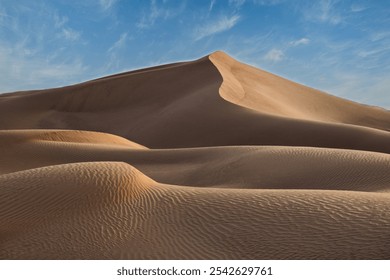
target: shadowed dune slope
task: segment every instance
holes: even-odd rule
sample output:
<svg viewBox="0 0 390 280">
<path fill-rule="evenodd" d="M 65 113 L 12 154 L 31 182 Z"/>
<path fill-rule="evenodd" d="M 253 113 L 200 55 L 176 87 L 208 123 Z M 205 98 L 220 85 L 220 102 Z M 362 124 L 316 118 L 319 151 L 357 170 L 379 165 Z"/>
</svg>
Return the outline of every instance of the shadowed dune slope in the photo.
<svg viewBox="0 0 390 280">
<path fill-rule="evenodd" d="M 25 259 L 35 258 L 42 259 L 78 259 L 82 258 L 95 259 L 129 258 L 146 259 L 213 259 L 265 259 L 306 258 L 317 259 L 340 258 L 389 258 L 390 247 L 388 227 L 390 219 L 390 197 L 384 194 L 334 191 L 284 190 L 228 190 L 191 188 L 158 184 L 127 164 L 111 162 L 79 163 L 46 167 L 0 176 L 0 215 L 1 243 L 0 258 Z"/>
<path fill-rule="evenodd" d="M 207 57 L 195 61 L 163 66 L 116 75 L 64 88 L 27 92 L 0 96 L 0 128 L 5 129 L 73 129 L 106 132 L 121 136 L 151 148 L 176 148 L 214 146 L 247 145 L 308 146 L 364 150 L 390 153 L 390 112 L 357 104 L 319 92 L 237 62 L 220 51 Z"/>
</svg>

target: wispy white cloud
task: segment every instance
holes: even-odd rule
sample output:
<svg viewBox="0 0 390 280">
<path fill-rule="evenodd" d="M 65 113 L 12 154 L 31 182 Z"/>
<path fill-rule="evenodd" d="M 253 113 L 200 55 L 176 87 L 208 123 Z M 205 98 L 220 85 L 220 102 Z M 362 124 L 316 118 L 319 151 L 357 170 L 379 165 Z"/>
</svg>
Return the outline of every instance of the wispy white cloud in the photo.
<svg viewBox="0 0 390 280">
<path fill-rule="evenodd" d="M 360 4 L 352 4 L 350 8 L 352 12 L 357 13 L 357 12 L 361 12 L 367 9 L 367 7 Z"/>
<path fill-rule="evenodd" d="M 332 94 L 361 103 L 370 105 L 377 104 L 383 108 L 390 109 L 390 97 L 387 93 L 390 87 L 390 76 L 383 75 L 376 77 L 367 77 L 367 73 L 350 72 L 350 73 L 343 71 L 335 70 L 333 76 L 329 75 L 326 82 L 329 85 L 323 85 L 324 90 Z"/>
<path fill-rule="evenodd" d="M 118 0 L 99 0 L 99 3 L 102 9 L 107 11 L 108 10 L 110 9 L 115 5 Z"/>
<path fill-rule="evenodd" d="M 61 16 L 56 13 L 54 13 L 53 17 L 54 23 L 54 27 L 57 28 L 62 28 L 69 20 L 69 18 L 65 16 Z"/>
<path fill-rule="evenodd" d="M 51 20 L 54 24 L 54 29 L 57 32 L 56 37 L 60 39 L 63 39 L 67 41 L 76 41 L 80 39 L 81 37 L 81 32 L 75 30 L 67 26 L 68 21 L 69 23 L 69 18 L 66 16 L 59 15 L 56 11 L 52 11 L 54 12 L 50 13 L 49 20 Z"/>
<path fill-rule="evenodd" d="M 264 59 L 265 59 L 272 62 L 278 62 L 282 60 L 283 60 L 284 56 L 284 52 L 283 51 L 279 49 L 273 48 L 265 54 Z"/>
<path fill-rule="evenodd" d="M 269 6 L 280 4 L 284 2 L 284 0 L 252 0 L 254 4 L 260 5 Z"/>
<path fill-rule="evenodd" d="M 81 35 L 81 33 L 77 31 L 70 28 L 62 28 L 61 33 L 60 32 L 59 36 L 69 41 L 75 41 L 79 39 Z"/>
<path fill-rule="evenodd" d="M 240 19 L 240 15 L 234 15 L 230 17 L 229 17 L 225 15 L 219 18 L 204 25 L 196 28 L 193 33 L 195 41 L 199 40 L 206 37 L 219 33 L 226 31 L 232 28 L 238 23 Z"/>
<path fill-rule="evenodd" d="M 150 9 L 148 12 L 144 13 L 141 19 L 137 24 L 138 28 L 142 29 L 146 29 L 152 27 L 158 19 L 161 19 L 166 20 L 175 17 L 181 13 L 184 10 L 185 6 L 185 2 L 183 1 L 181 5 L 174 8 L 170 7 L 164 7 L 164 1 L 160 6 L 157 1 L 158 0 L 151 0 L 150 3 Z"/>
<path fill-rule="evenodd" d="M 211 0 L 210 3 L 209 8 L 209 12 L 208 10 L 209 14 L 213 9 L 214 6 L 216 2 L 216 0 Z"/>
<path fill-rule="evenodd" d="M 338 24 L 342 21 L 342 17 L 339 10 L 336 7 L 339 1 L 340 0 L 321 0 L 319 1 L 313 1 L 311 5 L 307 9 L 307 7 L 303 9 L 304 16 L 307 20 L 317 22 L 325 23 L 329 23 L 334 25 Z"/>
<path fill-rule="evenodd" d="M 371 41 L 376 42 L 376 41 L 380 41 L 384 39 L 390 38 L 390 32 L 388 31 L 383 31 L 385 32 L 378 31 L 380 32 L 373 32 L 370 37 Z"/>
<path fill-rule="evenodd" d="M 1 7 L 0 8 L 0 26 L 5 26 L 8 18 L 10 17 L 5 10 Z"/>
<path fill-rule="evenodd" d="M 367 50 L 362 50 L 357 53 L 358 55 L 359 56 L 363 58 L 375 56 L 379 56 L 386 53 L 390 51 L 390 46 L 385 46 L 381 47 Z"/>
<path fill-rule="evenodd" d="M 127 44 L 131 39 L 127 32 L 125 32 L 120 35 L 117 41 L 114 42 L 111 47 L 107 50 L 108 60 L 103 72 L 107 72 L 118 71 L 118 70 L 123 64 L 123 59 L 121 59 L 121 54 L 126 48 Z"/>
<path fill-rule="evenodd" d="M 125 46 L 128 39 L 128 33 L 122 33 L 119 38 L 108 50 L 109 53 L 111 53 L 118 50 L 123 48 Z"/>
<path fill-rule="evenodd" d="M 290 42 L 289 45 L 294 46 L 305 45 L 309 44 L 310 40 L 307 38 L 303 38 L 293 41 Z"/>
<path fill-rule="evenodd" d="M 229 5 L 232 6 L 236 7 L 237 8 L 241 7 L 245 2 L 245 0 L 229 0 Z"/>
<path fill-rule="evenodd" d="M 63 86 L 70 83 L 81 82 L 81 77 L 85 75 L 88 69 L 79 58 L 69 61 L 64 60 L 60 61 L 53 61 L 47 56 L 32 54 L 30 49 L 23 45 L 17 46 L 10 46 L 0 45 L 0 69 L 0 92 L 6 92 L 11 91 L 32 89 L 54 87 Z"/>
<path fill-rule="evenodd" d="M 59 86 L 81 81 L 83 77 L 89 77 L 87 69 L 79 55 L 70 52 L 71 46 L 70 42 L 81 39 L 81 32 L 71 28 L 68 26 L 69 18 L 59 14 L 57 9 L 53 8 L 49 5 L 33 1 L 17 2 L 12 8 L 8 7 L 9 14 L 5 21 L 3 37 L 0 41 L 0 92 L 20 90 L 36 88 L 43 88 Z"/>
<path fill-rule="evenodd" d="M 321 0 L 319 4 L 319 10 L 318 19 L 322 22 L 328 22 L 333 24 L 337 24 L 341 21 L 341 17 L 340 16 L 337 12 L 334 6 L 336 5 L 337 1 L 331 0 Z"/>
<path fill-rule="evenodd" d="M 229 5 L 236 8 L 239 8 L 246 3 L 251 3 L 257 5 L 270 6 L 279 4 L 284 2 L 286 0 L 229 0 Z"/>
</svg>

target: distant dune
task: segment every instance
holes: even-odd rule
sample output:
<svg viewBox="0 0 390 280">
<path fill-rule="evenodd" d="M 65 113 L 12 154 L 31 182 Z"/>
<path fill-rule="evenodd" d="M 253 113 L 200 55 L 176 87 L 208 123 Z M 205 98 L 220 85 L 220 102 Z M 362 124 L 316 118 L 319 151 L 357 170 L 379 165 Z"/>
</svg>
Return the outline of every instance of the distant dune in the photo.
<svg viewBox="0 0 390 280">
<path fill-rule="evenodd" d="M 237 61 L 220 51 L 198 60 L 159 66 L 115 75 L 61 88 L 4 94 L 0 98 L 0 259 L 390 259 L 390 111 L 348 101 L 293 82 Z"/>
</svg>

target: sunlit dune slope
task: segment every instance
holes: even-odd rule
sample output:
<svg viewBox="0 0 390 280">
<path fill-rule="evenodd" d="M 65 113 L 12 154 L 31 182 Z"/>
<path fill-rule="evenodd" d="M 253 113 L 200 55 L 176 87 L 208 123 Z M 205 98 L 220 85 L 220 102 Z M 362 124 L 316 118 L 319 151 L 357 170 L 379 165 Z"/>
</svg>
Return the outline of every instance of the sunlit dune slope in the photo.
<svg viewBox="0 0 390 280">
<path fill-rule="evenodd" d="M 346 100 L 288 80 L 257 68 L 242 63 L 222 52 L 217 52 L 210 55 L 210 60 L 217 67 L 223 78 L 223 82 L 220 91 L 222 97 L 232 103 L 240 105 L 267 114 L 285 117 L 301 119 L 312 121 L 317 121 L 349 124 L 376 128 L 390 131 L 390 112 L 377 107 L 371 107 Z"/>
</svg>

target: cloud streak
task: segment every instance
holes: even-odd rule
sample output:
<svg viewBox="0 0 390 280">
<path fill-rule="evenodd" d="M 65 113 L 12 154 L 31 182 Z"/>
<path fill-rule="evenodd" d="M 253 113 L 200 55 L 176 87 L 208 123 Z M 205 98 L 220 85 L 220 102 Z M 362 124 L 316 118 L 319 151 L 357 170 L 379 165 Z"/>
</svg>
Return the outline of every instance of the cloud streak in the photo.
<svg viewBox="0 0 390 280">
<path fill-rule="evenodd" d="M 70 28 L 63 28 L 59 36 L 64 38 L 65 39 L 69 41 L 75 41 L 81 38 L 81 33 Z"/>
<path fill-rule="evenodd" d="M 307 38 L 301 38 L 301 39 L 293 41 L 292 40 L 289 44 L 294 47 L 301 45 L 305 45 L 309 44 L 310 40 Z"/>
<path fill-rule="evenodd" d="M 0 75 L 1 92 L 20 90 L 25 90 L 35 88 L 43 88 L 63 86 L 71 82 L 80 81 L 80 77 L 87 72 L 87 68 L 78 58 L 71 61 L 54 61 L 47 57 L 43 56 L 31 55 L 31 51 L 26 47 L 21 45 L 16 47 L 15 46 L 9 47 L 0 45 L 0 61 L 3 61 L 0 65 L 0 71 L 3 75 Z"/>
<path fill-rule="evenodd" d="M 108 60 L 108 61 L 104 68 L 104 72 L 110 71 L 111 72 L 114 70 L 118 70 L 123 61 L 120 57 L 120 54 L 124 51 L 125 51 L 127 43 L 131 38 L 129 36 L 127 32 L 125 32 L 120 35 L 118 40 L 113 43 L 111 47 L 107 50 Z"/>
<path fill-rule="evenodd" d="M 195 41 L 197 41 L 209 36 L 210 36 L 229 30 L 235 26 L 239 21 L 240 20 L 240 16 L 238 15 L 234 15 L 230 17 L 229 17 L 225 15 L 217 19 L 217 20 L 209 22 L 206 24 L 195 29 L 194 33 L 193 34 Z"/>
<path fill-rule="evenodd" d="M 214 6 L 216 2 L 216 0 L 211 0 L 210 3 L 208 12 L 210 13 L 213 9 Z"/>
<path fill-rule="evenodd" d="M 110 9 L 115 5 L 118 0 L 100 0 L 99 3 L 102 9 L 106 11 Z"/>
<path fill-rule="evenodd" d="M 157 0 L 151 0 L 150 5 L 150 11 L 144 13 L 141 19 L 137 24 L 137 27 L 141 29 L 146 29 L 150 28 L 155 24 L 157 20 L 161 19 L 165 20 L 176 17 L 178 15 L 184 10 L 185 6 L 185 2 L 184 2 L 179 6 L 175 8 L 172 8 L 164 7 L 164 1 L 162 5 L 158 5 L 158 4 Z"/>
<path fill-rule="evenodd" d="M 323 23 L 329 23 L 333 25 L 337 25 L 337 24 L 341 23 L 342 19 L 340 12 L 337 8 L 337 3 L 338 5 L 339 0 L 319 0 L 321 1 L 316 1 L 312 3 L 309 7 L 303 10 L 304 16 L 308 21 Z"/>
<path fill-rule="evenodd" d="M 9 14 L 5 23 L 4 33 L 0 33 L 1 38 L 0 43 L 0 92 L 20 90 L 35 88 L 43 88 L 60 86 L 79 81 L 81 76 L 87 76 L 86 67 L 79 55 L 71 52 L 71 43 L 81 39 L 82 33 L 68 26 L 69 20 L 67 16 L 60 15 L 56 9 L 51 8 L 51 6 L 30 1 L 25 3 L 21 1 L 12 7 L 8 7 Z"/>
<path fill-rule="evenodd" d="M 120 37 L 108 50 L 109 53 L 111 53 L 124 47 L 125 46 L 128 39 L 128 33 L 122 33 L 120 36 Z"/>
<path fill-rule="evenodd" d="M 236 7 L 237 8 L 241 7 L 245 2 L 245 0 L 229 0 L 229 5 L 232 6 Z"/>
<path fill-rule="evenodd" d="M 272 62 L 278 62 L 282 60 L 283 60 L 284 56 L 284 52 L 282 50 L 273 48 L 270 51 L 265 54 L 264 59 L 265 59 Z"/>
</svg>

